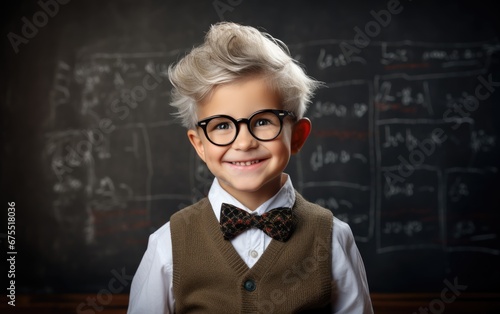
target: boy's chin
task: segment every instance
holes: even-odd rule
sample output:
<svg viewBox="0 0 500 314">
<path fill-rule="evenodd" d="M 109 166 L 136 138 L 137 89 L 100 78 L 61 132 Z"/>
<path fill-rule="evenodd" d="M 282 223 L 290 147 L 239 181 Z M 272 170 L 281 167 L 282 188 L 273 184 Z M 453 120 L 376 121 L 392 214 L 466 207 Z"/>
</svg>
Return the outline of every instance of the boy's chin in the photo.
<svg viewBox="0 0 500 314">
<path fill-rule="evenodd" d="M 222 186 L 229 192 L 236 193 L 246 193 L 250 194 L 257 193 L 264 189 L 262 185 L 252 185 L 247 183 L 249 182 L 240 182 L 242 183 L 232 184 L 226 184 Z"/>
<path fill-rule="evenodd" d="M 273 195 L 280 189 L 281 185 L 281 179 L 279 180 L 275 179 L 267 182 L 260 181 L 256 182 L 251 182 L 251 179 L 245 180 L 241 180 L 241 182 L 224 182 L 219 179 L 219 182 L 221 182 L 221 186 L 229 192 L 239 194 L 252 194 L 265 195 L 269 194 Z"/>
</svg>

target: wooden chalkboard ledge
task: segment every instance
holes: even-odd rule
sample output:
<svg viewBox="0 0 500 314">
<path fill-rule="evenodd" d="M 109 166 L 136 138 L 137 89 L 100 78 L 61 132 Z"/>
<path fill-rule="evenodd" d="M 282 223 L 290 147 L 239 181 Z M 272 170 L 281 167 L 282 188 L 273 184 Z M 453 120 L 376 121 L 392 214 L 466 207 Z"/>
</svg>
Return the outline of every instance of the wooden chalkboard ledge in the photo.
<svg viewBox="0 0 500 314">
<path fill-rule="evenodd" d="M 496 314 L 500 313 L 500 293 L 463 293 L 455 298 L 450 294 L 443 298 L 439 293 L 407 294 L 396 294 L 374 293 L 371 295 L 374 308 L 376 314 L 425 313 L 451 313 L 456 314 L 467 313 Z M 94 294 L 63 294 L 59 295 L 16 295 L 16 304 L 14 313 L 61 314 L 66 313 L 89 314 L 93 313 L 108 314 L 125 314 L 129 299 L 127 294 L 108 295 L 98 296 Z M 12 310 L 12 306 L 8 306 L 6 296 L 1 296 L 0 313 L 6 313 L 5 309 Z M 92 300 L 96 301 L 95 308 L 91 306 Z"/>
</svg>

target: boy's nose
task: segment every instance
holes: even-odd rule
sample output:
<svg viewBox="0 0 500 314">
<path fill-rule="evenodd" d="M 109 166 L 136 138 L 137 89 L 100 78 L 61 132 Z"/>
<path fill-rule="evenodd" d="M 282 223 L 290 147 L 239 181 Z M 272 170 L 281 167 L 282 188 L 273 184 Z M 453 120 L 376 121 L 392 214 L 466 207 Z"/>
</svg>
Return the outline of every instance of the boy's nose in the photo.
<svg viewBox="0 0 500 314">
<path fill-rule="evenodd" d="M 255 138 L 253 136 L 250 132 L 246 124 L 241 123 L 240 125 L 239 123 L 239 132 L 236 138 L 232 144 L 233 148 L 240 150 L 246 150 L 254 148 L 259 145 L 258 144 L 258 140 Z"/>
</svg>

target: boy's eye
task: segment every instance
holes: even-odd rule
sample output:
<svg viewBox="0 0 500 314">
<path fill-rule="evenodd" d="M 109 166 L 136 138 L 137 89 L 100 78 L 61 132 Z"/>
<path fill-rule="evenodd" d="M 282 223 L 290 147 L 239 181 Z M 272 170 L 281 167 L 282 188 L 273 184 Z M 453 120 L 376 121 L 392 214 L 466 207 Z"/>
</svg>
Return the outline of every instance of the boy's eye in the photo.
<svg viewBox="0 0 500 314">
<path fill-rule="evenodd" d="M 220 124 L 215 125 L 214 129 L 221 130 L 225 130 L 230 128 L 229 123 L 218 123 Z"/>
<path fill-rule="evenodd" d="M 269 125 L 273 124 L 271 123 L 273 122 L 268 119 L 265 119 L 261 118 L 256 121 L 255 122 L 254 126 L 256 127 Z"/>
<path fill-rule="evenodd" d="M 233 128 L 233 123 L 224 119 L 217 119 L 213 120 L 209 123 L 208 128 L 209 131 L 220 131 L 229 130 Z"/>
</svg>

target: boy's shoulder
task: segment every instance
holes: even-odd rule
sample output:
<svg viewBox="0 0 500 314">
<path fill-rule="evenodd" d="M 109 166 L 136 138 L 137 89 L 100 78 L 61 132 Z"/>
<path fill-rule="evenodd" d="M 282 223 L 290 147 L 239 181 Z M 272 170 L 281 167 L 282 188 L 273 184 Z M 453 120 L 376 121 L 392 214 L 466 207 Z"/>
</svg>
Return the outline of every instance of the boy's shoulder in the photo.
<svg viewBox="0 0 500 314">
<path fill-rule="evenodd" d="M 296 192 L 296 200 L 294 206 L 295 210 L 299 212 L 303 211 L 305 215 L 309 216 L 314 215 L 319 217 L 317 218 L 328 218 L 332 219 L 333 217 L 333 213 L 329 210 L 317 204 L 311 202 L 304 198 L 300 193 Z"/>
<path fill-rule="evenodd" d="M 342 246 L 354 243 L 355 240 L 351 229 L 348 223 L 345 222 L 334 216 L 332 211 L 321 206 L 317 204 L 311 202 L 307 200 L 298 193 L 296 193 L 297 197 L 296 204 L 297 208 L 300 208 L 299 212 L 301 212 L 303 216 L 309 217 L 318 223 L 318 228 L 321 224 L 321 226 L 328 226 L 328 228 L 335 229 L 334 237 L 332 241 L 338 243 Z"/>
<path fill-rule="evenodd" d="M 184 222 L 186 224 L 190 223 L 194 219 L 198 217 L 203 211 L 205 209 L 211 209 L 209 200 L 206 196 L 195 203 L 184 208 L 176 212 L 172 215 L 170 219 L 170 223 L 174 222 L 175 223 L 180 223 Z"/>
</svg>

